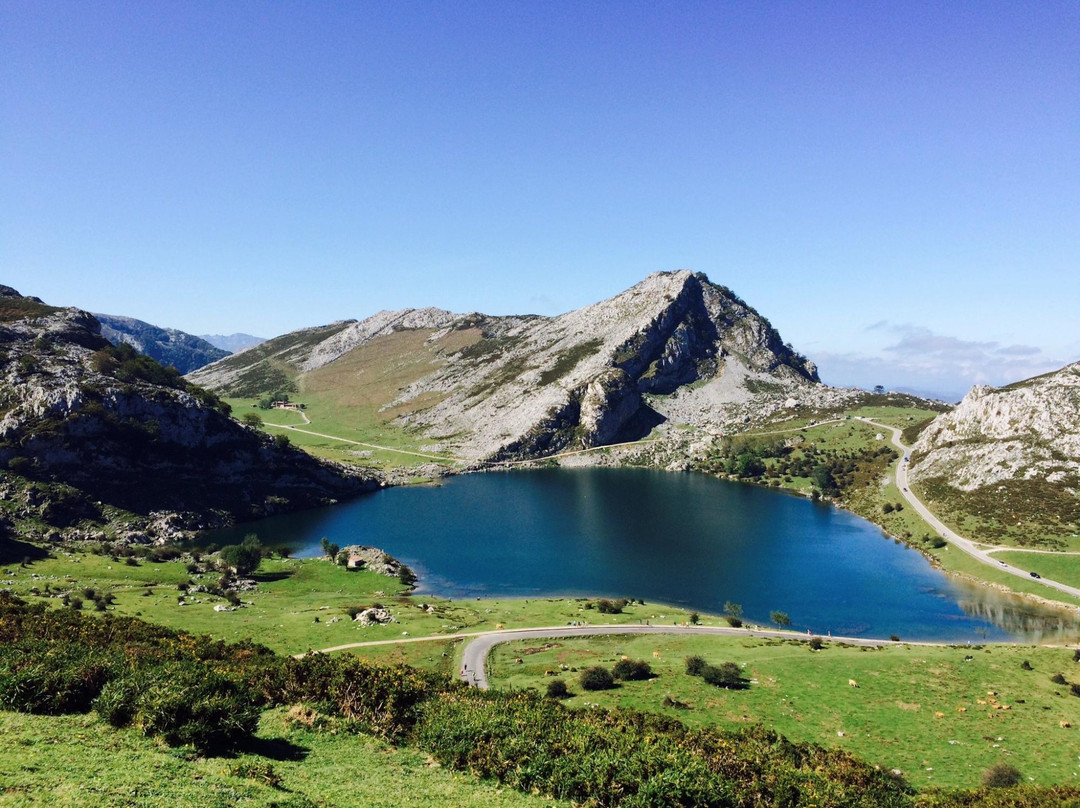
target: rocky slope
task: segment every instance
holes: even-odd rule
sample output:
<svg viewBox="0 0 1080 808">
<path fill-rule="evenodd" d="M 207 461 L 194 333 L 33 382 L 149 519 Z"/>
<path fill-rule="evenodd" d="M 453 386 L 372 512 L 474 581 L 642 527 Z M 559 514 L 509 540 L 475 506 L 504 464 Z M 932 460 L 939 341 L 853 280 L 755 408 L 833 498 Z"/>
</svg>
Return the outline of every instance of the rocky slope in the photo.
<svg viewBox="0 0 1080 808">
<path fill-rule="evenodd" d="M 969 491 L 1005 480 L 1041 478 L 1053 483 L 1068 483 L 1077 488 L 1080 472 L 1080 363 L 1075 363 L 1056 372 L 998 389 L 986 386 L 975 386 L 954 410 L 939 417 L 923 431 L 914 447 L 912 479 L 943 475 L 958 489 Z"/>
<path fill-rule="evenodd" d="M 124 342 L 163 365 L 175 367 L 182 375 L 225 357 L 231 353 L 214 346 L 202 338 L 175 329 L 163 328 L 129 317 L 94 313 L 95 317 L 101 325 L 101 334 L 113 344 Z"/>
<path fill-rule="evenodd" d="M 959 509 L 981 515 L 995 526 L 989 528 L 989 539 L 1014 537 L 1029 544 L 1040 535 L 1075 536 L 1080 518 L 1080 363 L 1074 363 L 1061 370 L 1001 388 L 975 386 L 954 410 L 938 417 L 922 432 L 912 450 L 911 482 L 930 489 L 947 507 L 951 498 Z M 1032 531 L 1017 529 L 1030 524 Z"/>
<path fill-rule="evenodd" d="M 191 380 L 228 395 L 255 396 L 280 390 L 314 394 L 333 388 L 353 390 L 353 398 L 368 400 L 383 420 L 426 440 L 429 447 L 471 461 L 540 456 L 569 448 L 584 448 L 642 436 L 665 420 L 719 430 L 802 404 L 826 406 L 847 394 L 820 385 L 814 365 L 785 344 L 768 321 L 725 287 L 712 284 L 704 275 L 680 271 L 654 274 L 618 296 L 557 317 L 461 315 L 432 308 L 381 313 L 362 321 L 347 321 L 288 334 L 194 372 Z"/>
<path fill-rule="evenodd" d="M 140 515 L 144 524 L 166 512 L 185 514 L 173 524 L 195 526 L 328 502 L 379 486 L 377 482 L 323 462 L 232 420 L 221 400 L 126 345 L 113 346 L 102 336 L 98 321 L 85 311 L 49 307 L 6 288 L 0 290 L 0 468 L 7 468 L 0 483 L 8 516 L 66 528 L 87 519 L 101 521 L 103 509 L 118 508 Z"/>
</svg>

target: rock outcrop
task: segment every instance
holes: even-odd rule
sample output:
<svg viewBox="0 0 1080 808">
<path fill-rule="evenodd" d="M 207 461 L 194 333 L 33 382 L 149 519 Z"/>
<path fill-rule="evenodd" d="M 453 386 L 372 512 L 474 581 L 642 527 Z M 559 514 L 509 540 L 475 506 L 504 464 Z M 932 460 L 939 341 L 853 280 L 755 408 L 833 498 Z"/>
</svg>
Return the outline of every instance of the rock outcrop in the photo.
<svg viewBox="0 0 1080 808">
<path fill-rule="evenodd" d="M 183 380 L 173 368 L 166 368 L 126 346 L 114 347 L 102 336 L 97 319 L 82 310 L 53 308 L 8 292 L 0 302 L 0 464 L 29 482 L 26 507 L 39 510 L 45 522 L 68 529 L 87 518 L 92 522 L 109 506 L 139 515 L 138 529 L 166 526 L 171 533 L 188 527 L 256 517 L 268 513 L 322 504 L 378 487 L 379 483 L 352 470 L 324 462 L 233 420 L 225 404 L 212 394 Z M 54 487 L 44 495 L 39 485 Z"/>
<path fill-rule="evenodd" d="M 933 477 L 945 477 L 957 490 L 970 491 L 1006 480 L 1021 479 L 1039 479 L 1080 489 L 1080 363 L 1074 363 L 1058 371 L 1001 388 L 975 386 L 954 410 L 938 417 L 923 431 L 914 447 L 911 474 L 913 481 Z"/>
</svg>

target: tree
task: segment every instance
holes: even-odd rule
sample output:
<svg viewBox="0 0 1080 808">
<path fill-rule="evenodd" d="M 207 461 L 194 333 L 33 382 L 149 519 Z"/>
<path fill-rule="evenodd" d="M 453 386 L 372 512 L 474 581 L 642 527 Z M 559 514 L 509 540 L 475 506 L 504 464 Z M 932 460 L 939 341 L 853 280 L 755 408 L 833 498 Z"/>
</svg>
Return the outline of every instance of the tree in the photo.
<svg viewBox="0 0 1080 808">
<path fill-rule="evenodd" d="M 782 611 L 775 610 L 770 612 L 770 621 L 775 624 L 779 628 L 783 628 L 791 625 L 791 620 L 788 614 Z"/>
<path fill-rule="evenodd" d="M 757 454 L 749 451 L 740 454 L 735 458 L 734 465 L 734 472 L 741 478 L 757 477 L 762 475 L 766 469 L 765 464 Z"/>
<path fill-rule="evenodd" d="M 321 547 L 325 555 L 332 560 L 336 558 L 340 549 L 339 545 L 330 541 L 326 536 L 321 539 Z"/>
<path fill-rule="evenodd" d="M 878 394 L 884 394 L 885 390 L 883 385 L 878 384 L 873 387 L 873 393 Z"/>
<path fill-rule="evenodd" d="M 688 622 L 692 625 L 698 625 L 700 622 L 700 617 L 699 613 L 695 612 L 691 612 L 688 617 Z"/>
<path fill-rule="evenodd" d="M 834 495 L 839 493 L 839 488 L 834 478 L 830 467 L 826 465 L 817 465 L 812 469 L 810 477 L 813 484 L 824 495 L 829 496 Z"/>
<path fill-rule="evenodd" d="M 741 605 L 728 600 L 724 605 L 724 612 L 726 620 L 731 627 L 737 628 L 742 626 L 742 621 L 741 616 L 743 611 Z"/>
<path fill-rule="evenodd" d="M 291 446 L 291 442 L 288 436 L 284 434 L 279 434 L 274 436 L 274 444 L 277 449 L 285 449 Z"/>
<path fill-rule="evenodd" d="M 262 418 L 257 413 L 249 412 L 242 415 L 241 422 L 245 425 L 254 428 L 258 428 L 262 426 L 263 422 Z"/>
<path fill-rule="evenodd" d="M 240 545 L 229 545 L 222 548 L 219 553 L 222 560 L 239 575 L 249 575 L 255 572 L 262 560 L 263 548 L 256 534 L 248 534 Z"/>
</svg>

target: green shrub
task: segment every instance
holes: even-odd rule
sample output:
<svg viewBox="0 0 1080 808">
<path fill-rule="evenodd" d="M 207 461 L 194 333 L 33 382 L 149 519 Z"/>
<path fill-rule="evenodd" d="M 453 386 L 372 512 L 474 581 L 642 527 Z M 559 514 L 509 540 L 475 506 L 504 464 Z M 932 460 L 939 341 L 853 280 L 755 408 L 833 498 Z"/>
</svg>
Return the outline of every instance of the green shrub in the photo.
<svg viewBox="0 0 1080 808">
<path fill-rule="evenodd" d="M 257 728 L 261 710 L 259 699 L 239 683 L 196 661 L 188 660 L 142 669 L 111 680 L 92 705 L 105 721 L 116 727 L 133 726 L 149 737 L 160 737 L 171 746 L 191 746 L 202 752 L 227 750 L 252 737 Z"/>
<path fill-rule="evenodd" d="M 986 769 L 981 776 L 981 784 L 987 788 L 1006 788 L 1019 784 L 1024 779 L 1021 773 L 1014 765 L 1004 762 L 999 762 Z"/>
<path fill-rule="evenodd" d="M 556 679 L 548 683 L 545 693 L 546 697 L 557 700 L 566 698 L 571 695 L 567 684 L 561 679 Z"/>
<path fill-rule="evenodd" d="M 609 689 L 614 688 L 614 678 L 611 671 L 601 666 L 593 666 L 583 671 L 580 676 L 580 685 L 584 690 L 593 691 Z"/>
<path fill-rule="evenodd" d="M 652 678 L 653 674 L 649 664 L 643 660 L 621 659 L 614 666 L 612 672 L 615 679 L 626 681 L 633 681 L 646 680 Z"/>
<path fill-rule="evenodd" d="M 692 655 L 685 658 L 685 673 L 692 676 L 701 676 L 707 664 L 704 658 L 699 655 Z"/>
<path fill-rule="evenodd" d="M 725 662 L 717 666 L 707 666 L 702 672 L 702 677 L 708 684 L 729 689 L 745 689 L 748 685 L 747 681 L 742 677 L 741 669 L 735 662 Z"/>
<path fill-rule="evenodd" d="M 0 709 L 37 714 L 57 715 L 89 711 L 92 702 L 113 674 L 116 662 L 108 653 L 73 645 L 58 645 L 52 648 L 41 645 L 20 644 L 5 646 L 0 654 Z"/>
</svg>

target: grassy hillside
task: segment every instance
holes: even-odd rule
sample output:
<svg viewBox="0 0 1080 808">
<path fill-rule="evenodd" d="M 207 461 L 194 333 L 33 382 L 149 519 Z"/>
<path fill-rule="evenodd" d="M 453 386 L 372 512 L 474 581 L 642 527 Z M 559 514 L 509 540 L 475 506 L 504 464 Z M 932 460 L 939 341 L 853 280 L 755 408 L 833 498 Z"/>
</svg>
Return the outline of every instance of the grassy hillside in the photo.
<svg viewBox="0 0 1080 808">
<path fill-rule="evenodd" d="M 902 646 L 871 650 L 828 643 L 823 650 L 813 652 L 805 642 L 719 637 L 652 636 L 517 642 L 496 647 L 488 667 L 495 687 L 544 689 L 555 678 L 564 680 L 574 694 L 566 703 L 577 708 L 622 706 L 666 714 L 692 726 L 733 727 L 761 723 L 790 738 L 844 749 L 885 768 L 899 768 L 915 786 L 975 787 L 984 769 L 1006 760 L 1038 784 L 1075 783 L 1080 776 L 1079 739 L 1080 699 L 1050 677 L 1063 673 L 1069 682 L 1080 682 L 1080 666 L 1069 649 L 994 645 L 939 647 Z M 628 681 L 609 691 L 584 691 L 579 684 L 580 671 L 597 664 L 611 668 L 623 655 L 648 662 L 656 676 L 648 681 Z M 685 657 L 699 654 L 712 664 L 735 661 L 751 684 L 745 690 L 724 690 L 685 673 Z M 1061 728 L 1060 721 L 1068 721 L 1074 728 Z M 995 702 L 1010 709 L 994 709 Z"/>
</svg>

